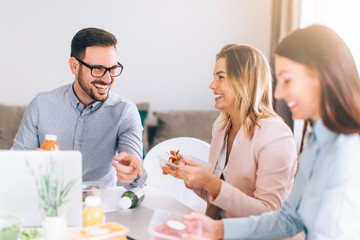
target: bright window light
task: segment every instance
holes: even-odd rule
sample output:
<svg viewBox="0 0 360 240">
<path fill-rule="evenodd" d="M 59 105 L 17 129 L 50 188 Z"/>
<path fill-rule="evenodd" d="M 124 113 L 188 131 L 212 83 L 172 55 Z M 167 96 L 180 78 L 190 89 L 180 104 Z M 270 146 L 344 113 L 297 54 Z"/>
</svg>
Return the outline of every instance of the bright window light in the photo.
<svg viewBox="0 0 360 240">
<path fill-rule="evenodd" d="M 335 0 L 303 0 L 302 7 L 302 11 L 301 26 L 305 27 L 314 23 L 327 25 L 339 34 L 348 45 L 353 55 L 359 71 L 360 68 L 360 31 L 358 28 L 358 24 L 360 21 L 360 0 L 341 0 L 343 1 Z"/>
</svg>

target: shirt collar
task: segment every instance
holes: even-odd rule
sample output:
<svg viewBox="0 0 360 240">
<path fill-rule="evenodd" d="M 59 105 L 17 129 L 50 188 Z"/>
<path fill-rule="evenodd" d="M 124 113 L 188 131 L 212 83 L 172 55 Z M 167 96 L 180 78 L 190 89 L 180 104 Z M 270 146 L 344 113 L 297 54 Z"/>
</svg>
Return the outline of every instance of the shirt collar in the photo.
<svg viewBox="0 0 360 240">
<path fill-rule="evenodd" d="M 82 111 L 84 109 L 84 105 L 79 101 L 74 92 L 73 88 L 73 84 L 70 84 L 68 90 L 68 92 L 71 104 L 74 108 L 78 108 Z M 90 111 L 94 111 L 98 109 L 103 103 L 102 101 L 97 101 L 95 102 L 89 106 L 90 110 Z"/>
<path fill-rule="evenodd" d="M 322 145 L 326 144 L 327 141 L 333 137 L 337 135 L 326 127 L 323 123 L 321 119 L 320 119 L 314 123 L 313 126 L 312 135 L 314 138 L 314 140 L 316 140 Z"/>
<path fill-rule="evenodd" d="M 78 104 L 80 103 L 75 94 L 73 88 L 73 84 L 70 84 L 68 88 L 68 92 L 67 90 L 68 93 L 71 105 L 75 108 L 77 108 Z"/>
<path fill-rule="evenodd" d="M 101 101 L 97 101 L 90 105 L 92 107 L 91 111 L 95 111 L 96 110 L 101 106 L 103 105 L 101 104 L 105 103 Z"/>
</svg>

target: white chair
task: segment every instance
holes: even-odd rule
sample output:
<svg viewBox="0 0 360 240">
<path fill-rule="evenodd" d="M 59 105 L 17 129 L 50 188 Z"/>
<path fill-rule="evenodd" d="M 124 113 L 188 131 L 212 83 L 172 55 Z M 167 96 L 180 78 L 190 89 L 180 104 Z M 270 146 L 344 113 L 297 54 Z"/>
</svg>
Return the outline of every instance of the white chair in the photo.
<svg viewBox="0 0 360 240">
<path fill-rule="evenodd" d="M 206 207 L 206 202 L 198 196 L 191 190 L 186 187 L 182 179 L 178 179 L 172 176 L 163 174 L 160 165 L 158 156 L 163 155 L 172 150 L 180 150 L 180 154 L 189 155 L 193 156 L 208 163 L 208 161 L 210 146 L 208 143 L 199 139 L 188 137 L 178 137 L 163 141 L 152 148 L 147 154 L 144 160 L 144 166 L 148 174 L 147 183 L 148 186 L 153 186 L 164 191 L 171 196 L 196 211 L 201 213 L 205 213 Z"/>
</svg>

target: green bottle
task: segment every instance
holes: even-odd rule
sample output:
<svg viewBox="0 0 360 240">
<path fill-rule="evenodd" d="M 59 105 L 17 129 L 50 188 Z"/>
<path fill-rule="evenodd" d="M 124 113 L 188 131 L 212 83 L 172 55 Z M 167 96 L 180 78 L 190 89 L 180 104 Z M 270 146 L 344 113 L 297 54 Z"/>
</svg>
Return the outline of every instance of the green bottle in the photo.
<svg viewBox="0 0 360 240">
<path fill-rule="evenodd" d="M 119 204 L 120 208 L 124 209 L 128 209 L 137 207 L 143 200 L 145 196 L 143 190 L 140 188 L 136 188 L 131 191 L 127 191 L 123 193 L 119 201 Z"/>
</svg>

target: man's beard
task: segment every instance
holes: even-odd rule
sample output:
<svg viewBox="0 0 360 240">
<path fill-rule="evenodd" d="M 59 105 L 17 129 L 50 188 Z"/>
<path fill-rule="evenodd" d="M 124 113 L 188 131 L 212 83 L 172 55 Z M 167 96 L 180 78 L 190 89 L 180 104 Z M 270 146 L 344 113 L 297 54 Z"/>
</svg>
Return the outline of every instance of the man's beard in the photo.
<svg viewBox="0 0 360 240">
<path fill-rule="evenodd" d="M 100 97 L 97 97 L 95 92 L 94 91 L 90 86 L 86 86 L 83 76 L 83 73 L 81 67 L 80 69 L 80 73 L 78 77 L 78 82 L 83 91 L 92 99 L 95 101 L 104 101 L 108 98 L 108 94 L 110 89 L 110 86 L 112 82 L 109 84 L 104 83 L 103 81 L 94 81 L 91 83 L 89 84 L 94 84 L 92 83 L 97 82 L 99 83 L 108 85 L 108 89 L 109 88 L 107 93 L 102 95 L 100 93 Z"/>
</svg>

